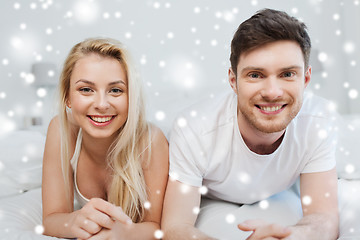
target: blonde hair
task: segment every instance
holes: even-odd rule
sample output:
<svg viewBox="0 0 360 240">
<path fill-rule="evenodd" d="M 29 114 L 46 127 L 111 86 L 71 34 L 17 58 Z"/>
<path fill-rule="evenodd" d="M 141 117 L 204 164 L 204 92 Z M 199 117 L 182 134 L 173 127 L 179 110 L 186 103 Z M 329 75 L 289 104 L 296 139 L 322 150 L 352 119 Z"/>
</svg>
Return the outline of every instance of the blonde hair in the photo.
<svg viewBox="0 0 360 240">
<path fill-rule="evenodd" d="M 69 121 L 66 108 L 70 86 L 70 78 L 75 65 L 78 60 L 90 54 L 97 54 L 100 56 L 113 58 L 119 61 L 126 71 L 128 83 L 128 117 L 123 127 L 119 130 L 119 134 L 109 149 L 107 159 L 109 165 L 113 171 L 113 176 L 112 181 L 108 195 L 108 201 L 118 206 L 122 207 L 123 211 L 135 222 L 141 222 L 145 214 L 144 204 L 147 199 L 147 192 L 142 167 L 142 160 L 146 154 L 149 161 L 151 148 L 150 141 L 150 127 L 146 121 L 145 116 L 145 112 L 141 81 L 135 69 L 131 58 L 126 48 L 119 42 L 113 39 L 95 38 L 91 39 L 87 39 L 75 45 L 71 50 L 64 64 L 60 79 L 59 94 L 60 98 L 59 105 L 60 109 L 59 114 L 61 130 L 61 149 L 62 169 L 66 188 L 68 193 L 70 188 L 69 182 L 70 176 L 70 160 L 71 158 L 69 149 L 70 133 Z"/>
</svg>

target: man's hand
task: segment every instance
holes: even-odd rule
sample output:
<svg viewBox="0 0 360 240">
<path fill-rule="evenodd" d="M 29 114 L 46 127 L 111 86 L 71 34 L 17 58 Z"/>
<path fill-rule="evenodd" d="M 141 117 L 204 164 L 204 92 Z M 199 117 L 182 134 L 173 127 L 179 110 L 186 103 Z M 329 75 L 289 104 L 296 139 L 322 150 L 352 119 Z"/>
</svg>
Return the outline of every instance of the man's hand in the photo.
<svg viewBox="0 0 360 240">
<path fill-rule="evenodd" d="M 291 233 L 291 232 L 290 228 L 282 226 L 278 224 L 269 224 L 262 220 L 248 220 L 244 222 L 239 224 L 238 223 L 238 228 L 243 231 L 253 231 L 253 233 L 246 239 L 249 240 L 263 240 L 278 239 L 282 239 L 288 237 Z"/>
</svg>

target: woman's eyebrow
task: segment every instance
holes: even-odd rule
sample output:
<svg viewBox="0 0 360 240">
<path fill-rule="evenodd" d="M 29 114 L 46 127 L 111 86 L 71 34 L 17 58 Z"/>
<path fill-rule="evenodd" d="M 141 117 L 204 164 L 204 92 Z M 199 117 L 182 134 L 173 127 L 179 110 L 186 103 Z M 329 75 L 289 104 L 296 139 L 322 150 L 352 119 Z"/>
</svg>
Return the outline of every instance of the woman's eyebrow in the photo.
<svg viewBox="0 0 360 240">
<path fill-rule="evenodd" d="M 96 84 L 88 80 L 83 79 L 80 79 L 74 83 L 76 84 L 80 82 L 82 82 L 90 85 L 94 85 Z"/>
<path fill-rule="evenodd" d="M 125 85 L 126 87 L 126 83 L 122 80 L 118 80 L 118 81 L 111 82 L 107 85 L 115 85 L 120 83 L 121 84 Z"/>
<path fill-rule="evenodd" d="M 79 82 L 85 83 L 91 85 L 95 85 L 95 83 L 91 81 L 84 79 L 80 79 L 74 84 L 81 83 Z M 122 80 L 117 80 L 119 81 L 110 82 L 108 85 L 110 86 L 111 85 L 122 84 L 126 86 L 126 83 Z"/>
</svg>

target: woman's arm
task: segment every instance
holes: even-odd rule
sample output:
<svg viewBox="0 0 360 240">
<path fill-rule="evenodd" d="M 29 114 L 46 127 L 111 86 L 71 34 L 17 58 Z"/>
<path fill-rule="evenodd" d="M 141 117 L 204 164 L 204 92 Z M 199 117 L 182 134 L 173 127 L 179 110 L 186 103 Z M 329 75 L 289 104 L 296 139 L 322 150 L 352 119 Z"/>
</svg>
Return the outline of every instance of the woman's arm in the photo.
<svg viewBox="0 0 360 240">
<path fill-rule="evenodd" d="M 48 129 L 43 161 L 42 195 L 43 199 L 43 216 L 44 234 L 57 237 L 70 238 L 82 238 L 86 239 L 97 233 L 104 228 L 112 229 L 116 221 L 124 223 L 126 225 L 131 221 L 129 217 L 125 215 L 121 209 L 106 201 L 98 198 L 94 198 L 81 209 L 73 212 L 73 175 L 70 173 L 69 186 L 70 191 L 67 196 L 61 165 L 60 138 L 60 126 L 58 117 L 55 117 L 50 123 Z M 72 174 L 71 166 L 69 170 Z M 75 141 L 71 144 L 75 145 Z"/>
<path fill-rule="evenodd" d="M 149 164 L 146 164 L 147 154 L 144 154 L 144 160 L 143 169 L 145 181 L 148 192 L 148 205 L 146 208 L 144 219 L 141 223 L 132 224 L 131 226 L 127 226 L 118 223 L 114 233 L 116 233 L 117 237 L 116 239 L 125 239 L 129 240 L 134 239 L 155 239 L 155 231 L 160 230 L 160 224 L 162 212 L 164 196 L 168 178 L 169 161 L 168 160 L 169 156 L 168 151 L 168 143 L 166 138 L 160 129 L 154 126 L 152 126 L 151 134 L 152 132 L 151 155 Z"/>
<path fill-rule="evenodd" d="M 46 235 L 61 237 L 75 237 L 70 234 L 69 227 L 69 223 L 72 217 L 70 213 L 73 211 L 73 205 L 66 196 L 67 196 L 65 185 L 62 172 L 61 159 L 61 152 L 60 148 L 61 144 L 60 139 L 60 127 L 59 118 L 55 117 L 51 121 L 48 128 L 45 146 L 43 161 L 42 190 L 43 217 L 44 233 Z M 70 198 L 73 199 L 73 191 L 72 184 L 70 184 Z M 72 178 L 68 180 L 72 183 Z"/>
</svg>

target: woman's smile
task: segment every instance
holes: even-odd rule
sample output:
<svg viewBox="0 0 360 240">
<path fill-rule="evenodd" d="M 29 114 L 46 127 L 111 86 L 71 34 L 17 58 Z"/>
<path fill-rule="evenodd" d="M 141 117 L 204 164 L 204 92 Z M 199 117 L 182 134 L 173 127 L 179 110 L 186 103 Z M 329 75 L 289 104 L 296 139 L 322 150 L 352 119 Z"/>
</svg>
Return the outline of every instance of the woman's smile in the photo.
<svg viewBox="0 0 360 240">
<path fill-rule="evenodd" d="M 106 126 L 110 124 L 117 115 L 103 116 L 93 115 L 89 115 L 87 116 L 92 124 L 96 126 Z"/>
</svg>

